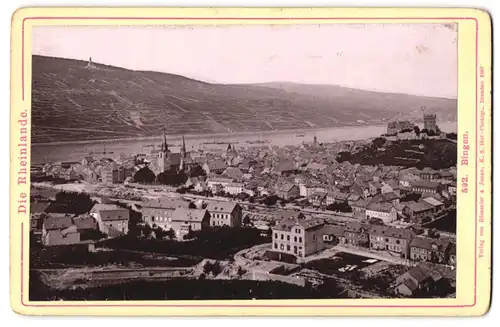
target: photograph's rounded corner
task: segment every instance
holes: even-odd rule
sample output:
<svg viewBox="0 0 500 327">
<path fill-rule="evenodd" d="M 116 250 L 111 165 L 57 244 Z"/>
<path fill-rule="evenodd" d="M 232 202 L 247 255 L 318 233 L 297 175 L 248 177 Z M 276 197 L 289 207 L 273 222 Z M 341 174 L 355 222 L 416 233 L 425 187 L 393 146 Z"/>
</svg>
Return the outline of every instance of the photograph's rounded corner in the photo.
<svg viewBox="0 0 500 327">
<path fill-rule="evenodd" d="M 34 8 L 30 7 L 19 7 L 12 13 L 11 18 L 11 27 L 15 25 L 15 24 L 22 23 L 23 20 L 28 16 L 28 12 Z"/>
<path fill-rule="evenodd" d="M 492 16 L 490 12 L 485 8 L 473 8 L 469 9 L 471 11 L 471 15 L 480 23 L 487 23 L 492 29 Z"/>
<path fill-rule="evenodd" d="M 482 300 L 480 301 L 474 306 L 470 316 L 479 317 L 483 317 L 488 315 L 491 309 L 491 302 L 492 300 L 490 290 L 488 290 L 487 294 L 484 294 L 481 298 Z"/>
<path fill-rule="evenodd" d="M 21 316 L 32 316 L 34 315 L 32 311 L 32 310 L 23 303 L 22 303 L 18 297 L 11 296 L 10 307 L 13 313 L 18 315 Z"/>
</svg>

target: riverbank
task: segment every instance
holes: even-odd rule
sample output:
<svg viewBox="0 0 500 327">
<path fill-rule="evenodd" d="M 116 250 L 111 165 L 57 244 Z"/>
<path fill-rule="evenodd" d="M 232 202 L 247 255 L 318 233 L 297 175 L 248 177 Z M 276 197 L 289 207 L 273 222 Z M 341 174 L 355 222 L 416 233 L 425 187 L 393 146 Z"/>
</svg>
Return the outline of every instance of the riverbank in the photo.
<svg viewBox="0 0 500 327">
<path fill-rule="evenodd" d="M 200 150 L 224 150 L 228 144 L 234 144 L 238 147 L 298 146 L 304 143 L 311 143 L 316 136 L 319 143 L 329 143 L 365 140 L 376 137 L 386 133 L 386 125 L 360 125 L 313 129 L 287 130 L 260 132 L 251 132 L 193 135 L 185 135 L 186 146 L 189 151 Z M 154 137 L 100 140 L 90 141 L 59 142 L 49 143 L 33 143 L 31 147 L 31 164 L 38 164 L 50 162 L 80 161 L 91 153 L 114 157 L 122 154 L 129 155 L 151 152 L 153 146 L 160 144 L 162 137 Z M 456 132 L 457 126 L 456 122 L 440 123 L 440 128 L 446 132 Z M 167 136 L 167 142 L 179 142 L 182 138 L 181 134 L 176 136 Z M 173 146 L 173 151 L 180 151 L 178 146 Z M 220 144 L 206 144 L 206 143 L 215 142 Z"/>
</svg>

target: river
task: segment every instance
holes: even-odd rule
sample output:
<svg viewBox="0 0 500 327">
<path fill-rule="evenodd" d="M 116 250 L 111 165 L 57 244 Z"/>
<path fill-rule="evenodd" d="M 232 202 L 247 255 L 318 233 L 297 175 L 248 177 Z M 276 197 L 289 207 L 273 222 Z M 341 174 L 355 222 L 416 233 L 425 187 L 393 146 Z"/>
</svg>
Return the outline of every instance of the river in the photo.
<svg viewBox="0 0 500 327">
<path fill-rule="evenodd" d="M 382 135 L 386 132 L 386 125 L 365 125 L 361 126 L 351 126 L 293 131 L 294 130 L 248 133 L 244 133 L 209 135 L 189 135 L 185 137 L 187 149 L 225 149 L 229 143 L 233 144 L 237 147 L 262 146 L 276 146 L 297 145 L 312 142 L 315 136 L 319 142 L 329 143 L 343 141 L 368 139 Z M 93 151 L 95 157 L 116 157 L 121 154 L 130 155 L 141 153 L 150 153 L 153 145 L 158 146 L 161 142 L 161 137 L 157 138 L 143 138 L 123 140 L 107 140 L 83 142 L 71 142 L 48 144 L 33 144 L 31 148 L 32 164 L 40 164 L 48 162 L 71 161 L 79 161 Z M 174 153 L 179 151 L 182 136 L 167 136 L 168 141 Z M 440 129 L 448 133 L 457 132 L 457 122 L 444 122 L 439 124 Z M 202 144 L 215 141 L 222 144 Z M 263 143 L 249 144 L 248 142 L 256 141 Z"/>
</svg>

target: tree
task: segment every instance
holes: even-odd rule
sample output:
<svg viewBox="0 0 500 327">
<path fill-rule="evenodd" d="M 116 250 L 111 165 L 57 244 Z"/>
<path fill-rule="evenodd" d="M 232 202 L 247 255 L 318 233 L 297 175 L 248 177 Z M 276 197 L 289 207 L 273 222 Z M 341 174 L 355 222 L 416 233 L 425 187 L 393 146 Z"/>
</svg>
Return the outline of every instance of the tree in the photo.
<svg viewBox="0 0 500 327">
<path fill-rule="evenodd" d="M 162 184 L 166 185 L 177 186 L 185 184 L 188 178 L 188 177 L 184 172 L 180 171 L 181 172 L 166 172 L 160 173 L 157 177 L 157 181 Z"/>
<path fill-rule="evenodd" d="M 171 228 L 167 231 L 166 230 L 165 236 L 172 240 L 175 240 L 176 239 L 176 235 L 175 231 Z"/>
<path fill-rule="evenodd" d="M 381 147 L 386 143 L 386 139 L 382 137 L 379 137 L 375 138 L 372 142 L 372 143 L 376 148 L 380 148 Z"/>
<path fill-rule="evenodd" d="M 343 152 L 339 152 L 336 158 L 336 161 L 339 162 L 350 161 L 352 156 L 351 152 L 341 151 Z"/>
<path fill-rule="evenodd" d="M 222 272 L 222 268 L 219 261 L 215 261 L 212 267 L 212 272 L 213 276 L 217 276 L 218 275 Z"/>
<path fill-rule="evenodd" d="M 155 235 L 157 239 L 162 239 L 164 238 L 166 234 L 164 230 L 160 227 L 158 227 L 154 229 Z"/>
<path fill-rule="evenodd" d="M 54 211 L 58 213 L 64 213 L 81 214 L 89 212 L 96 202 L 91 199 L 89 194 L 85 193 L 75 192 L 67 192 L 63 191 L 57 193 L 55 197 L 55 204 L 53 207 Z"/>
<path fill-rule="evenodd" d="M 147 238 L 152 235 L 152 230 L 151 226 L 148 225 L 150 224 L 145 224 L 145 225 L 142 230 L 142 234 Z"/>
<path fill-rule="evenodd" d="M 263 202 L 265 205 L 270 206 L 275 205 L 277 202 L 279 198 L 275 195 L 271 195 L 271 196 L 266 197 Z"/>
<path fill-rule="evenodd" d="M 242 277 L 246 272 L 247 271 L 240 266 L 238 266 L 238 268 L 237 273 L 239 277 Z"/>
<path fill-rule="evenodd" d="M 196 209 L 197 207 L 195 203 L 194 202 L 190 202 L 188 206 L 189 209 Z"/>
<path fill-rule="evenodd" d="M 247 226 L 251 224 L 251 223 L 249 215 L 245 215 L 243 219 L 243 225 Z"/>
<path fill-rule="evenodd" d="M 148 167 L 144 167 L 135 173 L 133 178 L 135 182 L 143 184 L 149 184 L 153 183 L 155 179 L 155 175 L 153 171 Z"/>
<path fill-rule="evenodd" d="M 204 169 L 199 165 L 194 165 L 196 166 L 193 166 L 190 172 L 190 177 L 193 177 L 206 176 L 206 173 Z"/>
<path fill-rule="evenodd" d="M 436 132 L 433 130 L 429 130 L 427 133 L 428 136 L 436 136 Z"/>
<path fill-rule="evenodd" d="M 457 134 L 455 133 L 449 133 L 447 134 L 446 135 L 446 136 L 448 139 L 457 140 Z"/>
<path fill-rule="evenodd" d="M 416 126 L 414 126 L 414 131 L 417 136 L 418 137 L 419 137 L 421 132 L 419 126 L 414 125 Z"/>
<path fill-rule="evenodd" d="M 375 218 L 373 217 L 369 219 L 369 224 L 376 225 L 381 225 L 381 226 L 385 225 L 382 219 L 378 218 Z"/>
<path fill-rule="evenodd" d="M 203 273 L 208 274 L 212 271 L 213 263 L 211 261 L 207 261 L 203 267 Z"/>
<path fill-rule="evenodd" d="M 401 197 L 400 202 L 406 202 L 413 201 L 417 202 L 421 197 L 421 195 L 417 193 L 416 193 L 411 192 L 406 194 Z"/>
</svg>

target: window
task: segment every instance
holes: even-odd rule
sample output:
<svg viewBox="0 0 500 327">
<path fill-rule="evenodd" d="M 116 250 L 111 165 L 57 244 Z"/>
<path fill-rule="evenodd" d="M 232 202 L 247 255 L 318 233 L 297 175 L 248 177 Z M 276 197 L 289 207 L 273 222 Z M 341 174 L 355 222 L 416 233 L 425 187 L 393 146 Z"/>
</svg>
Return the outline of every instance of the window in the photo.
<svg viewBox="0 0 500 327">
<path fill-rule="evenodd" d="M 294 242 L 297 242 L 297 237 L 295 235 L 294 240 Z"/>
<path fill-rule="evenodd" d="M 313 238 L 312 238 L 314 242 L 316 240 L 316 236 L 317 235 L 313 234 Z"/>
<path fill-rule="evenodd" d="M 299 242 L 302 243 L 302 237 L 299 237 Z"/>
<path fill-rule="evenodd" d="M 287 235 L 287 241 L 290 241 L 290 235 Z"/>
<path fill-rule="evenodd" d="M 400 240 L 396 240 L 396 244 L 400 244 Z"/>
<path fill-rule="evenodd" d="M 284 250 L 284 244 L 281 244 L 280 247 L 281 250 Z"/>
<path fill-rule="evenodd" d="M 287 251 L 290 251 L 290 245 L 287 245 Z"/>
<path fill-rule="evenodd" d="M 281 240 L 284 240 L 284 234 L 281 234 Z"/>
<path fill-rule="evenodd" d="M 297 246 L 294 246 L 294 254 L 297 254 Z"/>
<path fill-rule="evenodd" d="M 277 249 L 278 247 L 277 243 L 274 243 L 274 248 Z"/>
<path fill-rule="evenodd" d="M 386 237 L 385 242 L 389 242 L 389 239 L 387 238 Z"/>
<path fill-rule="evenodd" d="M 278 234 L 276 233 L 274 233 L 274 238 L 278 238 Z"/>
</svg>

